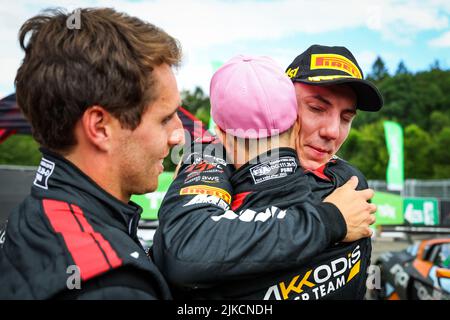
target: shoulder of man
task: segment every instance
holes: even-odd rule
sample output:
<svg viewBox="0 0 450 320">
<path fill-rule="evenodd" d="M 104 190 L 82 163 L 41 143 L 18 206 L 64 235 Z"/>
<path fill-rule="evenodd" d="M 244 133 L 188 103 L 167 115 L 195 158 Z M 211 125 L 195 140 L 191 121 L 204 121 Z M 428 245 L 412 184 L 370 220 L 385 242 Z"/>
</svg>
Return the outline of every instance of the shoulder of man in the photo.
<svg viewBox="0 0 450 320">
<path fill-rule="evenodd" d="M 227 157 L 225 148 L 217 137 L 213 136 L 214 137 L 205 137 L 197 139 L 188 146 L 185 146 L 183 150 L 183 155 L 181 160 L 176 169 L 176 176 L 182 173 L 192 177 L 194 179 L 186 179 L 183 184 L 189 184 L 189 182 L 200 182 L 200 178 L 199 175 L 216 175 L 217 173 L 226 172 L 228 177 L 235 169 L 233 165 L 227 162 Z M 205 181 L 209 183 L 214 181 Z"/>
<path fill-rule="evenodd" d="M 344 184 L 353 176 L 357 176 L 359 181 L 357 188 L 359 190 L 368 188 L 368 184 L 366 179 L 364 175 L 358 168 L 351 164 L 347 161 L 335 155 L 330 161 L 333 164 L 328 166 L 328 170 L 332 172 L 334 176 L 338 179 L 338 187 Z"/>
</svg>

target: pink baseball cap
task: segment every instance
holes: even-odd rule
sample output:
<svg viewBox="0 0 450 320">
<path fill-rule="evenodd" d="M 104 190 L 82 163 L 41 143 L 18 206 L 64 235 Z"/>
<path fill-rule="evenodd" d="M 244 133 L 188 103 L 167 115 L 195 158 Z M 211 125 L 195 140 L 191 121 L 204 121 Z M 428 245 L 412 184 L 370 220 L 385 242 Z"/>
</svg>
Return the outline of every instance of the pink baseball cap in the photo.
<svg viewBox="0 0 450 320">
<path fill-rule="evenodd" d="M 218 127 L 235 136 L 242 138 L 262 138 L 279 134 L 289 129 L 296 121 L 298 110 L 295 91 L 293 83 L 278 64 L 269 57 L 257 56 L 247 56 L 239 55 L 232 58 L 216 71 L 212 78 L 210 86 L 211 116 Z"/>
</svg>

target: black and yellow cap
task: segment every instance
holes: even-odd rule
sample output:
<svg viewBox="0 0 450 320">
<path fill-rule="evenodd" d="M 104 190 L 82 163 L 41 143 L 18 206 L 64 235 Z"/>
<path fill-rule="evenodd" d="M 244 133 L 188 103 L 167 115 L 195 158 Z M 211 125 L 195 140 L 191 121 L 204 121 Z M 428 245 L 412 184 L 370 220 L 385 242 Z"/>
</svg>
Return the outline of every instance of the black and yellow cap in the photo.
<svg viewBox="0 0 450 320">
<path fill-rule="evenodd" d="M 299 82 L 314 85 L 349 84 L 357 95 L 357 108 L 366 111 L 377 111 L 381 109 L 383 105 L 383 99 L 379 91 L 375 85 L 368 80 L 364 80 L 362 71 L 353 55 L 347 48 L 339 46 L 332 46 L 312 45 L 305 51 L 295 58 L 286 70 L 286 74 L 290 77 L 293 82 Z"/>
</svg>

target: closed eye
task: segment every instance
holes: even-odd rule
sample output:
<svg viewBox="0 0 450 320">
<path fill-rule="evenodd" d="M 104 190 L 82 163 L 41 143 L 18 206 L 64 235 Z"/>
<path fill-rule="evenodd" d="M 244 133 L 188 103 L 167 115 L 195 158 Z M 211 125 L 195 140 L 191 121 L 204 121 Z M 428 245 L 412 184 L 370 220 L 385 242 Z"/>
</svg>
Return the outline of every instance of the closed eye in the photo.
<svg viewBox="0 0 450 320">
<path fill-rule="evenodd" d="M 317 112 L 317 113 L 325 111 L 324 110 L 324 109 L 320 107 L 312 105 L 309 105 L 310 110 L 314 111 L 312 112 Z"/>
<path fill-rule="evenodd" d="M 354 111 L 350 111 L 352 112 L 347 112 L 343 114 L 342 119 L 346 122 L 351 122 L 355 116 L 356 114 L 356 112 Z"/>
<path fill-rule="evenodd" d="M 164 125 L 170 122 L 171 118 L 172 120 L 175 114 L 174 112 L 173 114 L 172 114 L 168 116 L 163 119 L 162 124 Z"/>
</svg>

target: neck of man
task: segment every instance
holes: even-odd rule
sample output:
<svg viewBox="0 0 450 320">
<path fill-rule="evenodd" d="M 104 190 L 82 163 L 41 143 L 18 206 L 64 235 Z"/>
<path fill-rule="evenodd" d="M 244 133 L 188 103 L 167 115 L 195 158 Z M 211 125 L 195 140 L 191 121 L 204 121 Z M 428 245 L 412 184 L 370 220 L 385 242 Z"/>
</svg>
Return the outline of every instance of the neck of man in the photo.
<svg viewBox="0 0 450 320">
<path fill-rule="evenodd" d="M 320 162 L 311 161 L 311 160 L 303 158 L 301 153 L 297 151 L 297 154 L 301 165 L 303 169 L 307 170 L 314 171 L 328 163 L 331 160 L 332 156 L 326 159 L 326 161 Z"/>
<path fill-rule="evenodd" d="M 131 195 L 126 194 L 120 187 L 119 174 L 117 171 L 117 167 L 108 156 L 108 153 L 96 150 L 94 146 L 81 143 L 78 143 L 71 151 L 62 155 L 71 162 L 79 169 L 88 176 L 99 186 L 114 197 L 123 202 L 128 204 Z"/>
</svg>

